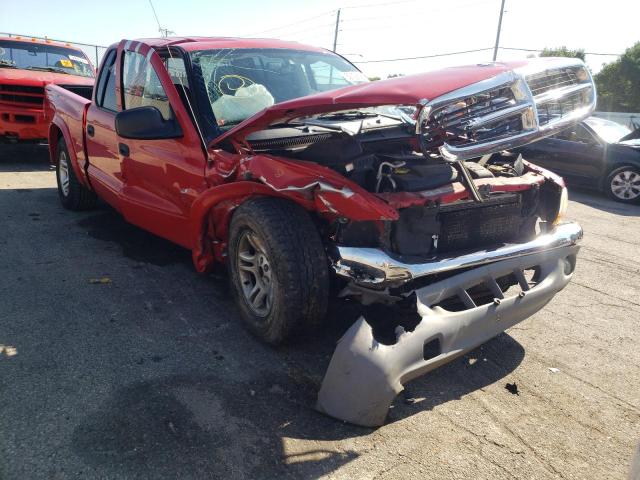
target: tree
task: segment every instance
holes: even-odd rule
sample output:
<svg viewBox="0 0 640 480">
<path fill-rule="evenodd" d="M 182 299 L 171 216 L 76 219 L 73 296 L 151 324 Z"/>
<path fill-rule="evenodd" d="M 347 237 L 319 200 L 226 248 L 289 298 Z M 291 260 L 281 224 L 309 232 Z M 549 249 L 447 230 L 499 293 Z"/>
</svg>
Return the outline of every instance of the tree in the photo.
<svg viewBox="0 0 640 480">
<path fill-rule="evenodd" d="M 585 53 L 584 49 L 578 49 L 574 50 L 568 49 L 565 45 L 560 47 L 552 48 L 544 48 L 540 54 L 540 57 L 563 57 L 578 58 L 585 62 Z"/>
<path fill-rule="evenodd" d="M 632 112 L 640 112 L 640 42 L 637 42 L 615 61 L 605 65 L 595 77 L 598 97 L 598 110 L 605 111 Z"/>
<path fill-rule="evenodd" d="M 377 81 L 381 79 L 381 77 L 377 76 L 371 76 L 373 77 L 368 77 L 369 81 Z"/>
</svg>

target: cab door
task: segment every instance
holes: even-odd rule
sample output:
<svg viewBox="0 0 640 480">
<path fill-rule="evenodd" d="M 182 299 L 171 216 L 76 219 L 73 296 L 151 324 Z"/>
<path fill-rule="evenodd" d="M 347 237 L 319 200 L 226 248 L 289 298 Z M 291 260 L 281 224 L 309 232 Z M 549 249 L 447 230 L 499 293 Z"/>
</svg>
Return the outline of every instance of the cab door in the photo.
<svg viewBox="0 0 640 480">
<path fill-rule="evenodd" d="M 101 198 L 120 211 L 120 196 L 122 185 L 121 159 L 117 147 L 117 136 L 115 130 L 115 117 L 120 108 L 118 104 L 116 90 L 117 68 L 117 48 L 112 48 L 106 52 L 94 90 L 92 103 L 89 107 L 87 112 L 85 130 L 85 142 L 89 162 L 88 171 L 93 187 Z"/>
<path fill-rule="evenodd" d="M 176 120 L 180 127 L 180 135 L 175 138 L 150 140 L 134 139 L 118 137 L 118 150 L 122 167 L 123 186 L 122 191 L 122 211 L 127 220 L 149 231 L 189 248 L 190 242 L 188 223 L 191 205 L 195 199 L 206 188 L 205 175 L 206 157 L 194 122 L 187 112 L 186 95 L 181 98 L 174 83 L 188 91 L 186 74 L 174 79 L 168 72 L 162 57 L 145 43 L 132 41 L 125 43 L 122 54 L 122 71 L 120 79 L 123 111 L 144 107 L 155 107 L 166 121 Z"/>
</svg>

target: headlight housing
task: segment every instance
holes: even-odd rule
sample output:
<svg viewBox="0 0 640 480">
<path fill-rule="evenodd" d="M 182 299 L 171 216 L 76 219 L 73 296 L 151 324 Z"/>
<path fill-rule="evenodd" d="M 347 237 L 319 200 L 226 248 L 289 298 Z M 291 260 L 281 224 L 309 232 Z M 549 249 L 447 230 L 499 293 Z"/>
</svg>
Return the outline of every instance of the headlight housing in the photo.
<svg viewBox="0 0 640 480">
<path fill-rule="evenodd" d="M 566 187 L 562 187 L 561 191 L 560 198 L 559 206 L 557 215 L 553 223 L 555 225 L 559 224 L 564 218 L 568 209 L 568 191 Z"/>
</svg>

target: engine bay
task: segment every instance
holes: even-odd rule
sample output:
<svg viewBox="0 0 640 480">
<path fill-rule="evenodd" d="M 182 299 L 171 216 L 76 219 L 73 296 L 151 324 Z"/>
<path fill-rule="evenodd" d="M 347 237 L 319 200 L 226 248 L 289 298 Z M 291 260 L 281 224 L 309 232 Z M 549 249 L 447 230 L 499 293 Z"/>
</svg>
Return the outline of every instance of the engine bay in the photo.
<svg viewBox="0 0 640 480">
<path fill-rule="evenodd" d="M 417 192 L 434 189 L 457 181 L 464 182 L 459 168 L 452 162 L 445 161 L 435 151 L 422 151 L 410 126 L 378 117 L 373 128 L 363 128 L 364 122 L 358 122 L 356 128 L 349 122 L 293 126 L 264 130 L 251 135 L 248 139 L 253 151 L 288 158 L 314 162 L 334 170 L 372 193 Z M 464 165 L 471 178 L 476 179 L 503 176 L 513 177 L 523 175 L 522 162 L 516 158 L 493 157 L 492 161 L 465 161 Z"/>
<path fill-rule="evenodd" d="M 314 119 L 298 124 L 288 124 L 254 133 L 248 139 L 252 149 L 258 153 L 315 163 L 331 169 L 398 208 L 398 221 L 343 221 L 332 224 L 330 236 L 339 245 L 382 248 L 391 254 L 410 259 L 527 240 L 535 236 L 539 222 L 551 222 L 559 189 L 544 185 L 542 177 L 523 188 L 512 189 L 500 187 L 508 181 L 517 184 L 523 176 L 536 174 L 528 171 L 521 156 L 505 152 L 471 160 L 453 162 L 443 159 L 436 150 L 423 150 L 411 125 L 385 116 L 372 115 L 356 120 L 337 117 L 325 122 Z M 436 194 L 452 190 L 456 184 L 465 195 L 451 201 L 444 201 Z M 406 197 L 420 200 L 398 205 L 392 202 Z M 487 182 L 493 182 L 498 188 L 488 188 Z M 424 200 L 433 193 L 434 200 Z M 472 189 L 475 195 L 465 194 Z"/>
</svg>

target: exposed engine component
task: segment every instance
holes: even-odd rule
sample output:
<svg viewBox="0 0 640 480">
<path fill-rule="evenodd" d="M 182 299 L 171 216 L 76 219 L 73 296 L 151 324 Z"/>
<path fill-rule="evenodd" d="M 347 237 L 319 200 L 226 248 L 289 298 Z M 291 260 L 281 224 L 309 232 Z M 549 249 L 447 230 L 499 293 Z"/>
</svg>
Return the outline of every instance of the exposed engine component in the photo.
<svg viewBox="0 0 640 480">
<path fill-rule="evenodd" d="M 339 245 L 379 247 L 388 252 L 408 259 L 490 246 L 503 243 L 527 241 L 534 236 L 537 221 L 553 216 L 545 211 L 544 199 L 537 185 L 525 191 L 487 193 L 477 186 L 473 180 L 500 177 L 519 177 L 525 172 L 522 158 L 507 153 L 488 155 L 476 160 L 446 162 L 442 157 L 423 153 L 411 140 L 411 134 L 399 128 L 390 130 L 366 132 L 354 135 L 338 131 L 317 130 L 315 138 L 309 129 L 296 132 L 296 142 L 289 138 L 274 140 L 263 138 L 253 141 L 252 147 L 266 150 L 281 156 L 318 163 L 334 170 L 371 192 L 383 195 L 405 192 L 409 194 L 444 189 L 453 192 L 453 184 L 457 182 L 472 192 L 469 198 L 447 203 L 429 201 L 399 209 L 399 219 L 395 221 L 338 222 L 334 225 L 333 238 Z"/>
</svg>

